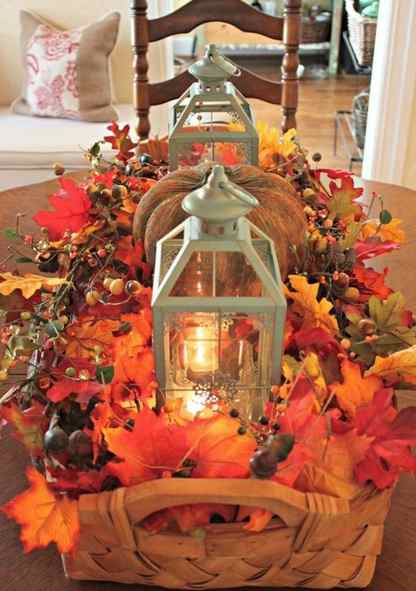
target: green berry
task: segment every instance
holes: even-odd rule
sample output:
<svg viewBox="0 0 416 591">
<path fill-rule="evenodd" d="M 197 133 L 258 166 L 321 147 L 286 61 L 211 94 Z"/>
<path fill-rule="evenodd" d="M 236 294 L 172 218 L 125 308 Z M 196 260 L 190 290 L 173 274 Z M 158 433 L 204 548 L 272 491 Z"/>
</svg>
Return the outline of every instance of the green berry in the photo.
<svg viewBox="0 0 416 591">
<path fill-rule="evenodd" d="M 73 367 L 67 367 L 65 371 L 65 375 L 70 378 L 75 378 L 77 373 L 75 368 Z"/>
<path fill-rule="evenodd" d="M 245 435 L 247 432 L 247 428 L 244 426 L 240 426 L 238 430 L 238 434 L 241 435 Z"/>
<path fill-rule="evenodd" d="M 261 418 L 260 416 L 259 423 L 264 426 L 268 425 L 269 421 L 269 420 L 267 416 L 262 416 Z"/>
</svg>

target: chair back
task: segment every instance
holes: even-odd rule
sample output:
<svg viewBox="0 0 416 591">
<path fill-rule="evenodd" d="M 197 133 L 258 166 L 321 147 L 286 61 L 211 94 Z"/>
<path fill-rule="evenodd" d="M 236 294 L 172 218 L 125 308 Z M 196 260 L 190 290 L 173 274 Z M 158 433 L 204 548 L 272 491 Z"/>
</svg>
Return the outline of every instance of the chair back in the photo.
<svg viewBox="0 0 416 591">
<path fill-rule="evenodd" d="M 230 24 L 245 32 L 261 34 L 275 40 L 282 41 L 284 45 L 284 52 L 281 81 L 273 82 L 242 68 L 240 77 L 235 80 L 235 85 L 245 97 L 260 99 L 270 103 L 282 106 L 283 115 L 281 127 L 284 132 L 296 125 L 296 113 L 298 101 L 298 82 L 297 71 L 299 63 L 298 53 L 301 28 L 301 0 L 284 0 L 284 17 L 275 17 L 264 13 L 252 7 L 241 0 L 193 0 L 172 13 L 157 19 L 148 19 L 147 14 L 148 4 L 147 0 L 130 0 L 132 19 L 132 31 L 134 86 L 134 101 L 138 119 L 138 134 L 141 140 L 149 138 L 150 128 L 149 112 L 151 107 L 179 98 L 195 79 L 188 72 L 184 72 L 171 79 L 156 83 L 149 82 L 147 55 L 150 43 L 163 39 L 172 35 L 188 33 L 200 25 L 209 22 L 222 22 Z"/>
</svg>

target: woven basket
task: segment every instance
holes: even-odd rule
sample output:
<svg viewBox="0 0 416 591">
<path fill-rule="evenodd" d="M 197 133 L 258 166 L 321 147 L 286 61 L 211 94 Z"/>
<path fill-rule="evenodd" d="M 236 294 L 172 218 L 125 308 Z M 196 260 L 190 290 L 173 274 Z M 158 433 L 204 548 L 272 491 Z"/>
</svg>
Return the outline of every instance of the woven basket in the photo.
<svg viewBox="0 0 416 591">
<path fill-rule="evenodd" d="M 329 37 L 331 21 L 329 13 L 327 14 L 321 14 L 314 18 L 312 17 L 304 17 L 302 20 L 302 24 L 301 43 L 305 44 L 312 43 L 319 43 L 327 41 Z"/>
<path fill-rule="evenodd" d="M 372 63 L 374 51 L 377 23 L 377 19 L 366 17 L 359 13 L 356 9 L 354 0 L 346 0 L 346 7 L 348 18 L 348 29 L 350 42 L 358 61 L 359 65 L 364 66 L 370 66 Z"/>
<path fill-rule="evenodd" d="M 366 587 L 373 576 L 377 556 L 381 550 L 384 523 L 390 504 L 391 491 L 377 492 L 369 488 L 352 502 L 314 493 L 302 493 L 270 481 L 215 479 L 172 479 L 159 480 L 113 491 L 81 496 L 78 502 L 81 526 L 80 544 L 76 554 L 63 556 L 66 573 L 71 578 L 81 580 L 97 580 L 185 589 L 229 588 L 246 586 L 332 588 L 337 586 L 343 588 Z M 140 525 L 144 518 L 159 510 L 173 506 L 205 502 L 262 507 L 277 515 L 262 533 L 251 533 L 243 530 L 243 523 L 213 524 L 205 527 L 206 534 L 204 538 L 184 534 L 174 529 L 151 535 Z"/>
</svg>

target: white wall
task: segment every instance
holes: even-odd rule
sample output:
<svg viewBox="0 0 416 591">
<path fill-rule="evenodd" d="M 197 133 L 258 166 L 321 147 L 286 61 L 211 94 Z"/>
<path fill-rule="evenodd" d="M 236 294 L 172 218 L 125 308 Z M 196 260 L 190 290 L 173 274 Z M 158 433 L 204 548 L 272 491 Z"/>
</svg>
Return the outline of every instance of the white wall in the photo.
<svg viewBox="0 0 416 591">
<path fill-rule="evenodd" d="M 365 151 L 362 175 L 366 178 L 405 186 L 416 190 L 416 0 L 380 0 L 380 6 L 371 87 Z"/>
</svg>

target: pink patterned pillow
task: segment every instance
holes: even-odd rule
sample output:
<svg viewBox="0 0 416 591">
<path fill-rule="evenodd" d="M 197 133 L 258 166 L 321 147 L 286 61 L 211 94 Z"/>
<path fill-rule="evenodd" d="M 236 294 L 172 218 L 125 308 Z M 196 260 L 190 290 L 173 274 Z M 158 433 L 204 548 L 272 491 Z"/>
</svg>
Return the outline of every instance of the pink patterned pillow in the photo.
<svg viewBox="0 0 416 591">
<path fill-rule="evenodd" d="M 117 39 L 120 17 L 118 12 L 112 13 L 100 21 L 89 26 L 67 31 L 57 29 L 30 12 L 21 10 L 21 15 L 25 76 L 22 96 L 14 102 L 12 107 L 14 111 L 22 114 L 93 121 L 109 121 L 117 119 L 117 114 L 111 104 L 111 84 L 109 68 L 109 57 Z"/>
</svg>

